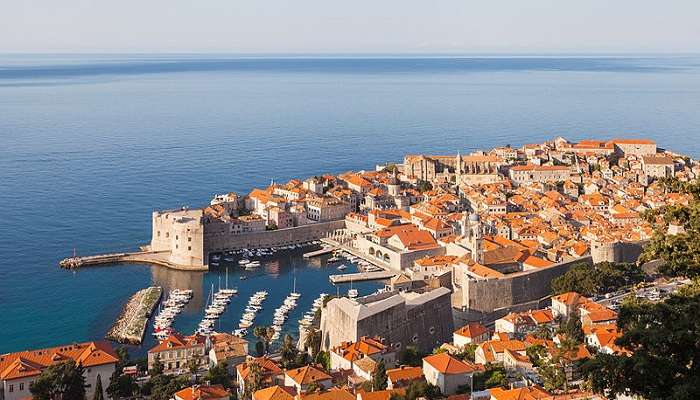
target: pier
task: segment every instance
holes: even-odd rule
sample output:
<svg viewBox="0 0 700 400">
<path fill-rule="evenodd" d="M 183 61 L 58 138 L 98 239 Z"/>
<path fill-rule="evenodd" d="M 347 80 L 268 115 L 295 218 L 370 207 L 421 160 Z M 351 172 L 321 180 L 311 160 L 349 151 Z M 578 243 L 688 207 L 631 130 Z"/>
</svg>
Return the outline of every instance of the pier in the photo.
<svg viewBox="0 0 700 400">
<path fill-rule="evenodd" d="M 154 308 L 162 296 L 162 287 L 151 287 L 140 290 L 132 296 L 124 307 L 120 316 L 104 338 L 121 343 L 138 345 L 142 343 L 146 328 L 147 323 Z"/>
<path fill-rule="evenodd" d="M 375 280 L 385 280 L 393 277 L 398 273 L 389 271 L 376 271 L 374 272 L 366 272 L 343 274 L 330 275 L 329 280 L 334 284 L 340 283 L 364 281 Z"/>
<path fill-rule="evenodd" d="M 148 264 L 163 266 L 175 269 L 195 271 L 204 271 L 208 270 L 207 266 L 183 265 L 175 264 L 169 261 L 170 251 L 140 251 L 136 252 L 112 253 L 108 254 L 85 256 L 75 256 L 63 259 L 59 263 L 60 268 L 75 269 L 87 266 L 107 264 L 125 263 Z"/>
<path fill-rule="evenodd" d="M 335 251 L 337 249 L 336 248 L 332 246 L 328 246 L 318 250 L 314 251 L 305 253 L 303 255 L 304 258 L 310 258 L 323 255 L 325 254 L 329 254 Z"/>
</svg>

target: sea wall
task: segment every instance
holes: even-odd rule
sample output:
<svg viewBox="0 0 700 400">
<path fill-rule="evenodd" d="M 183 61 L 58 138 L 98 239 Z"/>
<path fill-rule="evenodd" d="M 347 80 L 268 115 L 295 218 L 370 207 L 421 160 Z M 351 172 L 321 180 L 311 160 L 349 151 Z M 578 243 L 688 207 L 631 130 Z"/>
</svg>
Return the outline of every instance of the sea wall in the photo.
<svg viewBox="0 0 700 400">
<path fill-rule="evenodd" d="M 231 250 L 273 247 L 303 243 L 324 238 L 328 232 L 345 228 L 345 220 L 338 220 L 326 222 L 316 223 L 290 228 L 268 231 L 237 234 L 232 234 L 227 232 L 215 231 L 208 231 L 205 227 L 204 242 L 204 246 L 205 258 L 208 258 L 208 253 Z"/>
</svg>

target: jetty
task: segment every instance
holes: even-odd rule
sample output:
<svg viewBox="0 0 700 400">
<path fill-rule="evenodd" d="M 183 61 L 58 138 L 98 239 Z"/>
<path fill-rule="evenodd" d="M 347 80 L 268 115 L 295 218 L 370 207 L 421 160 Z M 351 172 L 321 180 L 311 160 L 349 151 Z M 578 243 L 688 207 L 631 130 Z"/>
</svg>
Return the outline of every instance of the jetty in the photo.
<svg viewBox="0 0 700 400">
<path fill-rule="evenodd" d="M 304 258 L 310 258 L 323 255 L 333 253 L 336 249 L 337 248 L 330 246 L 326 246 L 318 250 L 305 253 L 303 255 Z"/>
<path fill-rule="evenodd" d="M 162 287 L 155 286 L 140 290 L 133 295 L 124 307 L 121 314 L 105 337 L 106 339 L 125 344 L 132 344 L 137 345 L 142 343 L 148 321 L 154 308 L 162 296 Z"/>
<path fill-rule="evenodd" d="M 340 283 L 353 282 L 375 280 L 385 280 L 393 277 L 398 273 L 389 271 L 376 271 L 372 272 L 366 272 L 343 274 L 330 275 L 329 278 L 330 282 L 334 284 Z"/>
<path fill-rule="evenodd" d="M 123 263 L 149 264 L 163 266 L 175 269 L 196 271 L 207 270 L 207 266 L 186 266 L 175 264 L 169 261 L 170 252 L 166 251 L 139 251 L 135 252 L 111 253 L 107 254 L 84 256 L 74 256 L 63 259 L 59 263 L 59 267 L 67 269 L 77 269 L 86 266 Z"/>
</svg>

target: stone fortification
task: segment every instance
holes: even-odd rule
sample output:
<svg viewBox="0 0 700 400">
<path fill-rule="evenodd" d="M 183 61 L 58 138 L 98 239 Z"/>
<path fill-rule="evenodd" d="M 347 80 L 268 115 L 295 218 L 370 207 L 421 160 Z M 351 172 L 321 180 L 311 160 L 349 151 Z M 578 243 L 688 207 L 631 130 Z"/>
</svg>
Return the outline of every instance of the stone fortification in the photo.
<svg viewBox="0 0 700 400">
<path fill-rule="evenodd" d="M 422 351 L 430 351 L 440 344 L 450 340 L 454 327 L 452 312 L 450 302 L 450 290 L 441 287 L 423 293 L 413 292 L 389 292 L 368 296 L 354 300 L 344 297 L 331 300 L 321 311 L 322 348 L 327 350 L 345 341 L 356 341 L 363 336 L 378 336 L 383 338 L 387 344 L 397 351 L 410 345 L 418 347 Z"/>
</svg>

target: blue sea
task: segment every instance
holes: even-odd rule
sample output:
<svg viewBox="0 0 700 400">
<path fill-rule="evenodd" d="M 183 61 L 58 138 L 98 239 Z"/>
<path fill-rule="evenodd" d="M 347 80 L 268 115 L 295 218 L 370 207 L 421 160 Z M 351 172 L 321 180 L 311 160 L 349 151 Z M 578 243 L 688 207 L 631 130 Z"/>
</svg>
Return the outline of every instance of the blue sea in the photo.
<svg viewBox="0 0 700 400">
<path fill-rule="evenodd" d="M 223 269 L 205 273 L 188 273 L 141 265 L 119 265 L 89 268 L 74 272 L 59 269 L 56 262 L 76 251 L 80 254 L 133 250 L 150 239 L 150 214 L 154 209 L 204 205 L 216 193 L 235 191 L 245 193 L 253 187 L 321 173 L 373 168 L 376 163 L 401 160 L 405 153 L 463 153 L 505 144 L 520 145 L 563 136 L 572 140 L 587 138 L 644 137 L 655 139 L 660 145 L 697 158 L 700 148 L 700 58 L 696 56 L 434 56 L 270 57 L 209 55 L 0 55 L 0 202 L 3 216 L 0 237 L 0 353 L 30 348 L 102 338 L 131 294 L 151 284 L 195 289 L 197 296 L 174 326 L 188 333 L 198 324 L 209 288 L 226 277 Z M 326 276 L 337 271 L 317 260 L 307 263 L 297 250 L 266 261 L 263 269 L 241 282 L 239 268 L 230 267 L 229 283 L 242 291 L 221 320 L 220 330 L 233 330 L 250 293 L 264 288 L 273 292 L 259 323 L 271 322 L 271 311 L 291 289 L 294 275 L 303 300 L 289 321 L 296 321 L 321 291 L 335 293 Z M 380 284 L 360 284 L 361 293 L 373 292 Z M 151 337 L 137 353 L 153 344 Z"/>
</svg>

